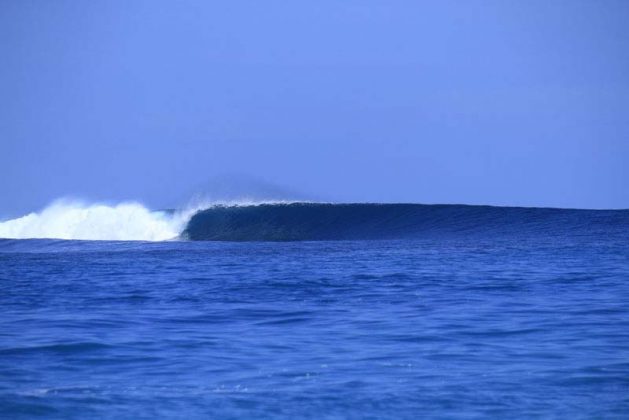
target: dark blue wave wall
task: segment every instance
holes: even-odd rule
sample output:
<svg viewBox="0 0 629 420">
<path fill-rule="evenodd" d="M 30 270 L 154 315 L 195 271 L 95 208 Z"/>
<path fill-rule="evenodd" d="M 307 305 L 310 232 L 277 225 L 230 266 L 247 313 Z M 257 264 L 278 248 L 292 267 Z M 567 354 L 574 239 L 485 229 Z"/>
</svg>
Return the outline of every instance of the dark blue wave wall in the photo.
<svg viewBox="0 0 629 420">
<path fill-rule="evenodd" d="M 239 241 L 351 240 L 378 239 L 399 239 L 462 235 L 569 235 L 573 236 L 599 234 L 626 237 L 629 230 L 629 210 L 586 210 L 450 205 L 391 204 L 348 204 L 292 203 L 288 204 L 266 204 L 247 206 L 217 206 L 199 212 L 191 218 L 182 236 L 191 240 Z"/>
</svg>

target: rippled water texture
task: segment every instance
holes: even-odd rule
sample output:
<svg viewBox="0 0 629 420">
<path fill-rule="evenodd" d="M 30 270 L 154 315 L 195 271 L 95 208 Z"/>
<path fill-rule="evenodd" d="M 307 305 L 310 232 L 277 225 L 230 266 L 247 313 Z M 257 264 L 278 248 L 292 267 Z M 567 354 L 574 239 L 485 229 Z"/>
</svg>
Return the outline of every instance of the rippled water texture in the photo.
<svg viewBox="0 0 629 420">
<path fill-rule="evenodd" d="M 15 418 L 35 416 L 76 418 L 229 417 L 392 418 L 442 417 L 589 417 L 628 418 L 629 408 L 629 242 L 623 231 L 612 235 L 594 234 L 483 238 L 452 237 L 414 240 L 252 243 L 180 242 L 93 242 L 38 240 L 0 240 L 0 418 Z"/>
</svg>

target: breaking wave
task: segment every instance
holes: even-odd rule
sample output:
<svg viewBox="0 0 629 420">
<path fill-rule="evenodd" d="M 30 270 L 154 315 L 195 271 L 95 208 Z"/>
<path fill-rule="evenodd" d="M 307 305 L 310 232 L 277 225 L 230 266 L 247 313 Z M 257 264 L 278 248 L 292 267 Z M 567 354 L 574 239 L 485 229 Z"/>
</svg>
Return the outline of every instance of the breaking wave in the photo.
<svg viewBox="0 0 629 420">
<path fill-rule="evenodd" d="M 178 239 L 218 241 L 279 241 L 324 240 L 401 239 L 473 235 L 508 235 L 512 237 L 523 237 L 527 235 L 556 235 L 560 237 L 587 235 L 595 232 L 626 237 L 629 230 L 629 210 L 580 210 L 453 205 L 387 204 L 354 204 L 263 202 L 200 203 L 182 210 L 153 211 L 138 203 L 131 202 L 112 205 L 57 201 L 42 211 L 0 223 L 0 238 L 22 239 L 43 238 L 85 240 L 123 240 L 160 241 Z"/>
</svg>

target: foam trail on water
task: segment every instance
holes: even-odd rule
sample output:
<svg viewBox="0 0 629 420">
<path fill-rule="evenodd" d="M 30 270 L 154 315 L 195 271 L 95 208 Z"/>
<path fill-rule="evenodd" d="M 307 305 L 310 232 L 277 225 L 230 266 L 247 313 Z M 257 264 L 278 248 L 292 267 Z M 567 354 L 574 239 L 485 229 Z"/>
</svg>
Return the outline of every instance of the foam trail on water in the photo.
<svg viewBox="0 0 629 420">
<path fill-rule="evenodd" d="M 57 201 L 37 213 L 31 213 L 25 216 L 0 223 L 0 238 L 24 239 L 31 238 L 43 238 L 89 240 L 126 240 L 159 241 L 178 238 L 187 221 L 196 210 L 173 212 L 151 211 L 139 203 L 131 202 L 121 203 L 116 205 L 96 204 L 88 204 L 66 201 Z"/>
</svg>

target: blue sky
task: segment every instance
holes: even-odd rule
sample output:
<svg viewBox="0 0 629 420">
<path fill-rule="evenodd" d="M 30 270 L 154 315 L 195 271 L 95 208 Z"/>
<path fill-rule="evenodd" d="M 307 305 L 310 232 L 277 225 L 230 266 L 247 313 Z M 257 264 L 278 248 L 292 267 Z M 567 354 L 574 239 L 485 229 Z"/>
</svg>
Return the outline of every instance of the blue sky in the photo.
<svg viewBox="0 0 629 420">
<path fill-rule="evenodd" d="M 629 2 L 625 1 L 303 1 L 176 1 L 36 1 L 6 0 L 0 3 L 0 164 L 0 217 L 38 209 L 59 196 L 76 196 L 91 200 L 137 199 L 157 208 L 181 205 L 193 192 L 231 191 L 232 196 L 268 192 L 322 200 L 482 204 L 629 209 Z"/>
</svg>

